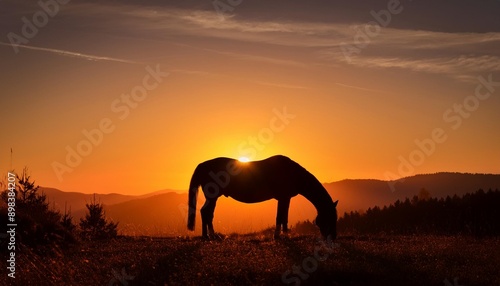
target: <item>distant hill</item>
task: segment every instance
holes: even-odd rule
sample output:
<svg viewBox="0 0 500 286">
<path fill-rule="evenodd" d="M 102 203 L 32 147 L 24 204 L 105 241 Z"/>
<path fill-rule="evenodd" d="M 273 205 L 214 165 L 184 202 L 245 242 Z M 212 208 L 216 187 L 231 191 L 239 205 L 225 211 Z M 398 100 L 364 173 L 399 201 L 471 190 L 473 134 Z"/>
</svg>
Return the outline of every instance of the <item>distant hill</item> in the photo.
<svg viewBox="0 0 500 286">
<path fill-rule="evenodd" d="M 132 235 L 136 234 L 139 235 L 146 233 L 150 235 L 168 235 L 177 234 L 177 230 L 185 229 L 184 217 L 187 213 L 187 195 L 170 192 L 168 193 L 160 194 L 143 198 L 140 198 L 106 207 L 106 212 L 108 216 L 114 220 L 119 222 L 120 230 L 125 233 Z"/>
<path fill-rule="evenodd" d="M 109 206 L 105 209 L 109 218 L 120 222 L 119 227 L 122 233 L 131 235 L 135 234 L 139 235 L 143 234 L 163 236 L 168 235 L 187 235 L 186 218 L 188 210 L 187 199 L 187 194 L 167 193 L 143 199 L 138 199 Z M 256 204 L 246 204 L 238 202 L 230 198 L 221 197 L 218 199 L 214 219 L 214 228 L 220 233 L 247 232 L 256 232 L 268 227 L 274 226 L 276 214 L 277 201 L 271 200 Z M 300 196 L 292 199 L 289 221 L 294 222 L 309 219 L 314 219 L 316 212 L 312 204 Z M 197 234 L 201 232 L 201 218 L 198 210 L 196 221 Z M 204 197 L 200 193 L 197 208 L 202 208 L 205 201 Z"/>
<path fill-rule="evenodd" d="M 434 197 L 438 198 L 456 195 L 460 196 L 465 194 L 474 192 L 480 189 L 486 190 L 491 189 L 500 189 L 500 175 L 486 174 L 443 173 L 417 175 L 394 181 L 368 180 L 363 179 L 357 180 L 344 180 L 338 182 L 323 184 L 333 198 L 339 200 L 339 213 L 354 210 L 363 210 L 376 205 L 381 206 L 390 204 L 397 200 L 403 200 L 407 197 L 411 198 L 424 188 Z"/>
<path fill-rule="evenodd" d="M 85 209 L 85 204 L 91 201 L 93 195 L 76 192 L 65 192 L 54 188 L 40 187 L 40 191 L 45 193 L 51 206 L 55 206 L 57 209 L 64 211 L 65 205 L 73 211 L 76 211 Z M 96 198 L 102 203 L 106 205 L 110 205 L 119 203 L 137 198 L 135 196 L 116 194 L 97 194 Z"/>
<path fill-rule="evenodd" d="M 479 189 L 500 189 L 500 175 L 451 173 L 436 173 L 438 174 L 418 175 L 395 181 L 388 181 L 364 179 L 354 180 L 346 180 L 323 184 L 334 200 L 339 200 L 338 209 L 339 217 L 345 212 L 356 210 L 365 210 L 376 205 L 381 206 L 390 204 L 397 200 L 417 195 L 423 187 L 434 197 L 438 198 L 475 192 Z M 108 217 L 119 222 L 119 228 L 122 233 L 130 235 L 186 235 L 187 194 L 164 190 L 141 196 L 130 196 L 115 194 L 97 195 L 98 199 L 105 205 Z M 230 198 L 221 197 L 218 201 L 214 221 L 215 230 L 223 233 L 260 231 L 264 228 L 274 226 L 277 202 L 273 200 L 256 204 L 246 204 L 237 202 Z M 44 188 L 44 192 L 57 207 L 64 211 L 64 201 L 72 206 L 72 214 L 77 221 L 85 212 L 85 201 L 90 201 L 91 195 L 78 193 L 67 193 L 54 189 Z M 306 219 L 313 220 L 316 215 L 316 211 L 310 202 L 300 196 L 292 198 L 289 215 L 289 226 Z M 199 235 L 201 221 L 198 211 L 197 218 L 197 232 Z M 204 204 L 204 197 L 200 194 L 198 204 L 198 209 Z"/>
<path fill-rule="evenodd" d="M 91 201 L 93 194 L 87 194 L 76 192 L 67 192 L 53 188 L 45 187 L 40 187 L 40 191 L 46 195 L 51 206 L 53 206 L 57 209 L 64 211 L 65 207 L 70 208 L 73 213 L 76 212 L 84 211 L 86 203 Z M 174 192 L 173 190 L 163 190 L 137 196 L 129 195 L 125 195 L 113 193 L 109 194 L 96 194 L 96 199 L 105 205 L 112 205 L 140 198 L 146 198 L 160 194 Z"/>
</svg>

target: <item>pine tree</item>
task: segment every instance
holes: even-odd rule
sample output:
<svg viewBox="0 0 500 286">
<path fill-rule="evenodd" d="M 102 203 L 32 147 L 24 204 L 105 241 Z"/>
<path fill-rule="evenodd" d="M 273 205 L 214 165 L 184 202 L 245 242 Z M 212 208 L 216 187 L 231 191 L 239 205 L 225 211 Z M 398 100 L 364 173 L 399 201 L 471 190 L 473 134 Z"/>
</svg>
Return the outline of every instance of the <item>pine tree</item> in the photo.
<svg viewBox="0 0 500 286">
<path fill-rule="evenodd" d="M 117 236 L 117 227 L 118 223 L 115 223 L 106 221 L 105 213 L 103 205 L 96 200 L 95 193 L 93 199 L 90 203 L 86 204 L 88 211 L 85 217 L 80 220 L 81 236 L 85 239 L 109 239 L 113 238 Z"/>
<path fill-rule="evenodd" d="M 28 170 L 25 166 L 17 184 L 17 199 L 16 203 L 19 208 L 23 208 L 30 209 L 30 212 L 36 215 L 41 215 L 49 211 L 49 204 L 45 194 L 39 192 L 39 186 L 35 184 L 35 180 L 31 181 L 31 177 L 28 173 Z"/>
<path fill-rule="evenodd" d="M 39 186 L 35 184 L 35 181 L 31 179 L 27 168 L 25 167 L 20 175 L 17 176 L 15 193 L 16 203 L 16 210 L 15 223 L 22 227 L 17 234 L 21 243 L 34 246 L 45 244 L 47 245 L 58 244 L 69 241 L 73 241 L 74 239 L 72 230 L 68 230 L 63 227 L 60 212 L 54 209 L 49 207 L 49 203 L 45 194 L 39 190 Z M 2 191 L 2 199 L 7 203 L 7 191 Z"/>
<path fill-rule="evenodd" d="M 65 209 L 64 214 L 61 219 L 61 224 L 66 231 L 71 234 L 73 234 L 74 233 L 76 229 L 76 225 L 73 222 L 73 218 L 71 214 L 71 207 L 68 212 L 67 209 L 67 207 L 65 203 Z M 74 236 L 70 236 L 70 240 L 74 240 Z"/>
</svg>

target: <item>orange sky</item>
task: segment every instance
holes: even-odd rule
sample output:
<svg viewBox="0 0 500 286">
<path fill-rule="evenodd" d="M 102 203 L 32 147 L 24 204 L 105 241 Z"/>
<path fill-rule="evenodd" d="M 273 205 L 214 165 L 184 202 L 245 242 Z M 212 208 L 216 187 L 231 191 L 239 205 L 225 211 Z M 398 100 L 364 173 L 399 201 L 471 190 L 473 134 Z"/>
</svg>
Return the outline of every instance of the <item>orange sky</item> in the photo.
<svg viewBox="0 0 500 286">
<path fill-rule="evenodd" d="M 480 84 L 479 77 L 500 83 L 500 32 L 493 27 L 450 30 L 419 26 L 408 13 L 381 30 L 349 63 L 344 56 L 341 46 L 354 41 L 357 26 L 371 21 L 368 6 L 360 10 L 351 10 L 352 20 L 311 20 L 317 11 L 307 11 L 311 17 L 256 17 L 250 4 L 236 8 L 233 16 L 221 17 L 210 7 L 178 7 L 158 4 L 137 6 L 75 2 L 66 6 L 34 37 L 15 50 L 6 36 L 0 40 L 1 82 L 0 170 L 10 170 L 10 148 L 13 149 L 13 168 L 19 171 L 26 165 L 38 184 L 68 191 L 108 193 L 141 194 L 162 189 L 186 190 L 191 174 L 198 163 L 217 156 L 235 157 L 255 155 L 253 159 L 262 159 L 275 154 L 287 155 L 308 169 L 323 183 L 352 177 L 386 179 L 389 172 L 397 177 L 419 173 L 446 171 L 500 173 L 500 134 L 498 130 L 500 99 L 500 85 L 480 88 L 490 97 L 479 100 L 475 92 Z M 22 17 L 34 15 L 38 7 L 7 1 L 13 10 L 1 30 L 3 35 L 13 32 L 21 35 Z M 80 160 L 67 161 L 68 148 L 84 153 Z M 97 129 L 103 120 L 102 137 L 94 131 L 94 144 L 83 133 Z M 436 129 L 441 130 L 440 142 L 428 143 Z M 427 143 L 421 152 L 414 140 Z M 469 109 L 459 109 L 465 102 Z M 286 111 L 288 118 L 279 118 Z M 402 167 L 402 160 L 410 162 Z"/>
</svg>

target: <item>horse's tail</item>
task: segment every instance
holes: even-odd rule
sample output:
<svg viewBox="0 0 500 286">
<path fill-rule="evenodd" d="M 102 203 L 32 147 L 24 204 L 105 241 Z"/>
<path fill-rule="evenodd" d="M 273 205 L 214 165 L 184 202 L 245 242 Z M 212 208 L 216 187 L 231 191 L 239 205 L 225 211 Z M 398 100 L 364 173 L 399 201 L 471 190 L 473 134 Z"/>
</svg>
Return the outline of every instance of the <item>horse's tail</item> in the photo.
<svg viewBox="0 0 500 286">
<path fill-rule="evenodd" d="M 200 170 L 199 165 L 195 170 L 194 174 L 193 174 L 190 182 L 188 200 L 188 207 L 189 205 L 188 214 L 188 219 L 187 226 L 189 230 L 193 231 L 195 226 L 195 225 L 197 198 L 199 186 L 201 185 L 200 176 Z"/>
</svg>

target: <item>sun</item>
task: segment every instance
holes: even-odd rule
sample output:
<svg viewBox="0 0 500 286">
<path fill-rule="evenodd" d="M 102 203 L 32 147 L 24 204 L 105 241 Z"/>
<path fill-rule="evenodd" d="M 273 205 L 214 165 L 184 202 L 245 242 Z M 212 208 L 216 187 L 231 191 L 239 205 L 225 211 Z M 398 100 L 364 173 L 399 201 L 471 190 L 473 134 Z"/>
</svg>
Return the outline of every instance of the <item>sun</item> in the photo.
<svg viewBox="0 0 500 286">
<path fill-rule="evenodd" d="M 246 157 L 241 157 L 238 159 L 240 162 L 244 162 L 245 163 L 250 161 L 250 159 Z"/>
</svg>

